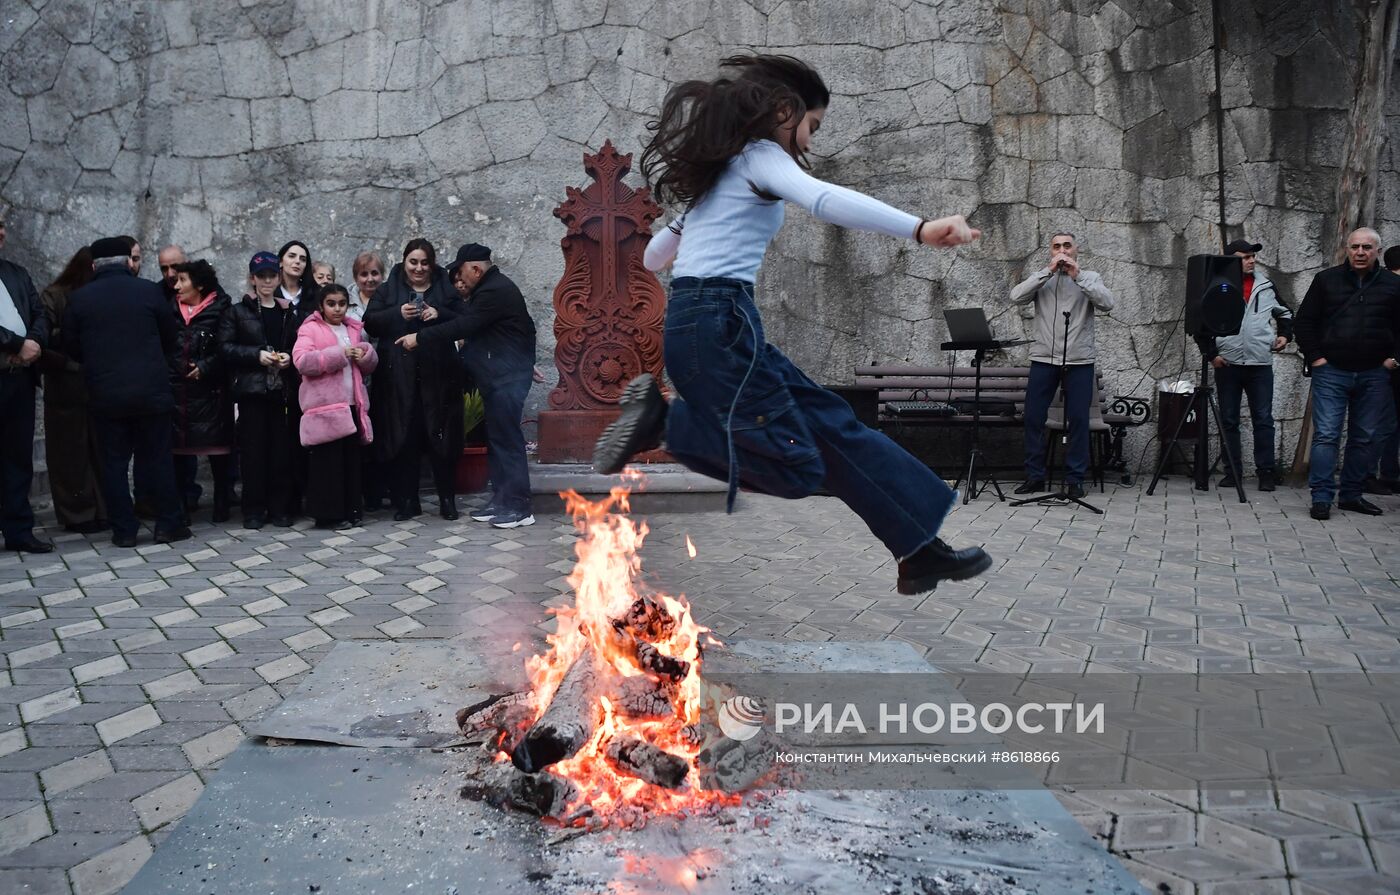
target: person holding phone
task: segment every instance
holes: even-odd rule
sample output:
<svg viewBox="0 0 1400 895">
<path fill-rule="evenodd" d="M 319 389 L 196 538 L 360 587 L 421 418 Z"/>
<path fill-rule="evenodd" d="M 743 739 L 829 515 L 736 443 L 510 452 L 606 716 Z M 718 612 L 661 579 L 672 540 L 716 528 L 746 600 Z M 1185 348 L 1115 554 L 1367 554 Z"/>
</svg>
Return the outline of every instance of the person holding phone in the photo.
<svg viewBox="0 0 1400 895">
<path fill-rule="evenodd" d="M 243 483 L 242 506 L 244 526 L 259 530 L 269 521 L 280 527 L 291 526 L 292 460 L 300 446 L 295 437 L 290 402 L 297 400 L 291 390 L 296 383 L 291 374 L 291 353 L 300 321 L 294 308 L 279 294 L 279 268 L 277 256 L 269 252 L 257 252 L 249 262 L 251 293 L 225 310 L 219 321 L 218 342 L 220 355 L 228 370 L 231 391 L 238 406 L 238 435 Z"/>
</svg>

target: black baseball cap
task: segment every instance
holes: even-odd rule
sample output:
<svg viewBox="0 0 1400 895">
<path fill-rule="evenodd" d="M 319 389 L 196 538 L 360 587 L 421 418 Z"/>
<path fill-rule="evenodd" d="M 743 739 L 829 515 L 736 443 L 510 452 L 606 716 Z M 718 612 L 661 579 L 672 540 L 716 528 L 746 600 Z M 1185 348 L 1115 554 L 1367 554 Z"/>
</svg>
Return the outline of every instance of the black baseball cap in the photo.
<svg viewBox="0 0 1400 895">
<path fill-rule="evenodd" d="M 1224 252 L 1226 255 L 1240 253 L 1253 254 L 1259 251 L 1263 248 L 1262 244 L 1251 243 L 1243 239 L 1237 239 L 1225 246 Z"/>
<path fill-rule="evenodd" d="M 448 275 L 454 275 L 457 269 L 465 263 L 476 261 L 491 261 L 491 248 L 477 243 L 470 243 L 461 246 L 457 251 L 455 259 L 447 268 Z"/>
</svg>

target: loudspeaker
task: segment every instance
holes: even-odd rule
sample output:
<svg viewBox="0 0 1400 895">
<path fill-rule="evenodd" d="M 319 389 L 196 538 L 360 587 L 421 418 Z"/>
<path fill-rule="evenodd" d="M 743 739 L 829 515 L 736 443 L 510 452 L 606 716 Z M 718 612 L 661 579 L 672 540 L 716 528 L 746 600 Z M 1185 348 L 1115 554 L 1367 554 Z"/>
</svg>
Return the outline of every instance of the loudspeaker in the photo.
<svg viewBox="0 0 1400 895">
<path fill-rule="evenodd" d="M 1242 259 L 1234 255 L 1195 255 L 1188 259 L 1185 296 L 1185 310 L 1187 333 L 1192 336 L 1216 337 L 1239 334 L 1246 307 L 1244 301 Z"/>
</svg>

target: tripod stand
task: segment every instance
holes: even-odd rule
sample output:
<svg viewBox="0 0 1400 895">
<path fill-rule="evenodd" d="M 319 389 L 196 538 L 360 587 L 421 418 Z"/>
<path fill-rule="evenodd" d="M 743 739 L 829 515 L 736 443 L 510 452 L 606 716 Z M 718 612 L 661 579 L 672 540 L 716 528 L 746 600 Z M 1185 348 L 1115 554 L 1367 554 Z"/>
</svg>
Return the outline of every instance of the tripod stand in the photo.
<svg viewBox="0 0 1400 895">
<path fill-rule="evenodd" d="M 986 490 L 990 486 L 995 492 L 998 499 L 1005 502 L 1006 498 L 997 479 L 984 473 L 979 481 L 978 467 L 981 456 L 979 437 L 981 414 L 981 391 L 982 371 L 986 352 L 1024 343 L 1021 341 L 952 341 L 943 343 L 940 347 L 944 351 L 973 350 L 974 382 L 973 415 L 971 430 L 971 444 L 966 472 L 959 482 L 967 481 L 967 488 L 963 496 L 963 503 L 967 504 Z M 954 376 L 950 370 L 950 380 Z"/>
<path fill-rule="evenodd" d="M 1208 407 L 1218 429 L 1223 430 L 1219 408 L 1210 385 L 1210 361 L 1203 356 L 1200 383 L 1193 391 L 1189 409 L 1181 415 L 1173 432 L 1170 444 L 1175 444 L 1188 418 L 1194 413 L 1198 422 L 1197 441 L 1193 469 L 1194 485 L 1197 490 L 1206 491 L 1210 489 L 1211 464 L 1209 454 L 1209 418 L 1205 415 Z M 1242 466 L 1239 459 L 1235 456 L 1228 439 L 1221 437 L 1222 449 L 1230 468 L 1240 504 L 1247 502 L 1243 486 Z M 1170 458 L 1170 452 L 1164 450 L 1146 494 L 1151 495 L 1164 473 L 1165 467 Z"/>
<path fill-rule="evenodd" d="M 1060 506 L 1071 503 L 1076 504 L 1096 514 L 1103 514 L 1103 511 L 1082 498 L 1071 495 L 1068 491 L 1068 485 L 1062 475 L 1059 491 L 1036 497 L 1028 498 L 1012 502 L 1011 506 L 1017 507 L 1033 504 Z M 1068 334 L 1071 316 L 1071 311 L 1063 311 L 1063 329 L 1061 362 L 1059 366 L 1059 387 L 1064 397 L 1064 408 L 1066 427 L 1069 419 L 1067 381 L 1067 354 Z M 1056 300 L 1058 304 L 1058 279 L 1056 285 Z M 1069 462 L 1067 449 L 1065 462 L 1067 467 Z"/>
</svg>

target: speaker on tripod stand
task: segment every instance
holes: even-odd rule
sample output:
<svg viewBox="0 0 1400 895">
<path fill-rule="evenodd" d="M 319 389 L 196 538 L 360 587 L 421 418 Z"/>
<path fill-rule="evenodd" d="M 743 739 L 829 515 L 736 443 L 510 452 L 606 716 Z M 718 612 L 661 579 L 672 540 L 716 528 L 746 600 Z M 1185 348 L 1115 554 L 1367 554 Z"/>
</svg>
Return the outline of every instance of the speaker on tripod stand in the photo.
<svg viewBox="0 0 1400 895">
<path fill-rule="evenodd" d="M 1195 255 L 1188 259 L 1185 289 L 1185 321 L 1188 334 L 1194 338 L 1231 336 L 1239 333 L 1246 308 L 1244 300 L 1242 260 L 1237 255 Z M 1172 438 L 1174 444 L 1185 423 L 1193 417 L 1197 422 L 1197 441 L 1194 466 L 1194 481 L 1197 490 L 1209 490 L 1210 467 L 1209 448 L 1210 431 L 1209 418 L 1214 418 L 1217 428 L 1221 428 L 1220 413 L 1210 383 L 1210 360 L 1203 357 L 1200 380 L 1193 392 L 1189 410 L 1181 415 Z M 1161 478 L 1171 453 L 1164 451 L 1146 493 L 1151 495 Z M 1234 457 L 1227 440 L 1221 441 L 1230 469 L 1240 470 L 1239 458 Z M 1235 485 L 1240 503 L 1246 502 L 1241 475 L 1235 475 Z"/>
</svg>

